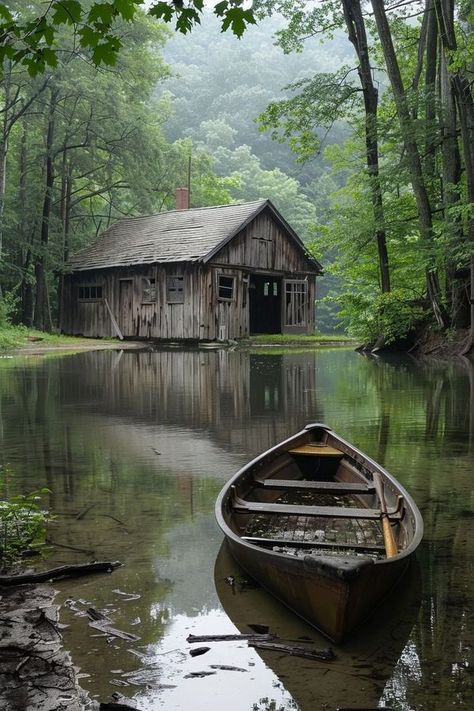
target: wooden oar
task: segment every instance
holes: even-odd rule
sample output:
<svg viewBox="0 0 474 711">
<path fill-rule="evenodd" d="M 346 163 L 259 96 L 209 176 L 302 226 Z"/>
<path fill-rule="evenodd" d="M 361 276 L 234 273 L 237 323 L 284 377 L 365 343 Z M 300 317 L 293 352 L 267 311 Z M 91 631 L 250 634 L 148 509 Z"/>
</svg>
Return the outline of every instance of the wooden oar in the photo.
<svg viewBox="0 0 474 711">
<path fill-rule="evenodd" d="M 381 513 L 382 528 L 387 559 L 397 555 L 397 548 L 393 534 L 387 510 L 384 493 L 382 477 L 379 472 L 373 472 L 373 480 L 377 495 L 379 500 Z"/>
</svg>

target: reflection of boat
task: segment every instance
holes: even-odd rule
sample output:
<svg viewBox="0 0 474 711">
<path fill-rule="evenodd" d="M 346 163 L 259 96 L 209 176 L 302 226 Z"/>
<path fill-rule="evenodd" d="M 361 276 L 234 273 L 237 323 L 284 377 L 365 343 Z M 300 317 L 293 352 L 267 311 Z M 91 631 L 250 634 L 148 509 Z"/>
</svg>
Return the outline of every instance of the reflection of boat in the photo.
<svg viewBox="0 0 474 711">
<path fill-rule="evenodd" d="M 363 621 L 404 572 L 421 539 L 423 526 L 421 516 L 412 498 L 386 470 L 323 425 L 308 425 L 304 430 L 262 454 L 240 470 L 223 488 L 216 503 L 217 520 L 228 541 L 232 554 L 248 573 L 279 599 L 335 642 L 339 642 L 358 624 Z"/>
<path fill-rule="evenodd" d="M 406 575 L 394 586 L 393 595 L 388 595 L 363 627 L 352 635 L 350 640 L 336 649 L 336 658 L 331 662 L 315 661 L 268 651 L 257 650 L 259 655 L 280 680 L 301 711 L 312 709 L 361 708 L 375 708 L 379 705 L 390 707 L 390 685 L 386 683 L 393 677 L 397 695 L 404 696 L 407 691 L 404 687 L 403 661 L 399 673 L 395 670 L 409 639 L 419 610 L 421 593 L 419 568 L 415 560 L 409 566 Z M 250 585 L 243 571 L 230 553 L 228 543 L 224 540 L 216 560 L 214 573 L 216 590 L 223 609 L 241 633 L 249 633 L 256 624 L 266 625 L 280 639 L 295 644 L 318 648 L 327 646 L 326 640 L 314 629 L 297 616 L 287 614 L 287 609 L 259 586 Z"/>
</svg>

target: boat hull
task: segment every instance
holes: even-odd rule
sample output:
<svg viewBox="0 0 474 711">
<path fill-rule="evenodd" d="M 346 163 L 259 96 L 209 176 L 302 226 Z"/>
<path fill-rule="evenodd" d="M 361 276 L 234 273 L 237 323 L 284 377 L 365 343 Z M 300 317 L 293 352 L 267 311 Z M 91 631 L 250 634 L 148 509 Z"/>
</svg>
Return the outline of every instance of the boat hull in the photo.
<svg viewBox="0 0 474 711">
<path fill-rule="evenodd" d="M 228 545 L 233 556 L 242 568 L 266 590 L 335 643 L 340 643 L 359 625 L 370 615 L 376 605 L 389 591 L 403 574 L 408 566 L 409 559 L 405 558 L 381 569 L 371 561 L 361 564 L 349 574 L 343 574 L 339 566 L 335 567 L 326 559 L 323 564 L 318 560 L 308 557 L 302 561 L 285 558 L 278 559 L 273 555 L 261 551 L 255 552 L 234 539 L 227 537 Z"/>
<path fill-rule="evenodd" d="M 313 425 L 261 455 L 240 470 L 221 491 L 216 503 L 216 518 L 225 535 L 232 555 L 244 570 L 280 601 L 336 643 L 340 643 L 365 620 L 404 573 L 421 539 L 423 527 L 421 516 L 411 497 L 386 470 L 323 425 Z M 380 494 L 375 492 L 374 481 L 377 475 L 383 478 L 391 525 L 396 532 L 399 548 L 393 557 L 386 557 L 381 539 L 367 542 L 368 525 L 381 537 L 382 511 L 375 508 Z M 365 543 L 348 542 L 322 543 L 320 530 L 310 531 L 321 526 L 328 521 L 328 530 L 339 527 L 349 537 L 355 527 L 357 536 L 363 535 Z M 275 519 L 293 521 L 293 538 L 287 538 L 287 528 L 275 538 Z M 335 495 L 334 502 L 341 504 L 341 492 L 352 501 L 341 506 L 327 505 L 328 492 Z M 288 492 L 303 492 L 302 506 L 287 499 Z M 307 501 L 308 492 L 314 496 L 311 502 Z M 296 530 L 302 521 L 306 529 Z M 315 536 L 307 542 L 308 531 Z"/>
</svg>

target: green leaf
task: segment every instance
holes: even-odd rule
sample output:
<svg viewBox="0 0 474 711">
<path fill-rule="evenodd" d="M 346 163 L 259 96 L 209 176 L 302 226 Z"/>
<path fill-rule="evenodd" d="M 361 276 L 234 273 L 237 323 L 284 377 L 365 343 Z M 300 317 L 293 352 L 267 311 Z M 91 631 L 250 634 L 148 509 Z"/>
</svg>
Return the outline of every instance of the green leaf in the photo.
<svg viewBox="0 0 474 711">
<path fill-rule="evenodd" d="M 97 3 L 92 5 L 91 9 L 88 15 L 88 22 L 92 23 L 96 23 L 98 21 L 108 26 L 111 24 L 115 13 L 114 8 L 111 4 L 105 3 Z"/>
<path fill-rule="evenodd" d="M 37 56 L 32 57 L 26 56 L 22 61 L 22 63 L 27 69 L 29 75 L 33 78 L 37 76 L 40 73 L 44 72 L 45 67 L 45 63 Z"/>
<path fill-rule="evenodd" d="M 92 60 L 95 65 L 104 64 L 109 66 L 113 66 L 116 63 L 118 51 L 121 45 L 120 40 L 115 37 L 109 37 L 108 41 L 98 44 L 94 49 L 92 55 Z"/>
<path fill-rule="evenodd" d="M 80 29 L 78 33 L 80 37 L 80 45 L 83 47 L 95 47 L 103 38 L 103 34 L 86 25 Z"/>
<path fill-rule="evenodd" d="M 170 22 L 175 14 L 175 7 L 171 6 L 166 2 L 157 2 L 149 11 L 150 15 L 162 20 L 166 22 Z"/>
<path fill-rule="evenodd" d="M 228 10 L 224 13 L 224 18 L 222 22 L 222 33 L 230 27 L 233 33 L 239 38 L 242 36 L 248 24 L 257 24 L 253 12 L 250 10 L 245 10 L 239 7 L 235 7 Z"/>
<path fill-rule="evenodd" d="M 125 21 L 129 21 L 133 19 L 136 11 L 136 5 L 140 4 L 140 0 L 114 0 L 113 4 L 116 11 Z"/>
<path fill-rule="evenodd" d="M 225 13 L 228 7 L 228 0 L 223 0 L 215 5 L 214 10 L 214 15 L 215 13 L 218 17 L 222 17 Z"/>
<path fill-rule="evenodd" d="M 1 4 L 0 5 L 0 16 L 4 18 L 7 22 L 9 22 L 13 21 L 13 17 L 9 10 L 5 5 Z"/>
<path fill-rule="evenodd" d="M 182 33 L 185 34 L 191 31 L 194 25 L 200 24 L 200 17 L 197 11 L 191 8 L 183 8 L 180 12 L 178 18 L 176 22 L 176 29 Z"/>
<path fill-rule="evenodd" d="M 42 51 L 42 55 L 46 64 L 54 68 L 57 67 L 57 56 L 55 51 L 49 48 L 44 48 Z"/>
<path fill-rule="evenodd" d="M 12 44 L 3 44 L 5 45 L 0 45 L 0 63 L 5 59 L 14 59 L 16 53 L 14 48 Z"/>
<path fill-rule="evenodd" d="M 82 12 L 81 4 L 76 0 L 59 0 L 53 3 L 52 7 L 53 11 L 52 21 L 56 24 L 77 24 L 81 20 Z"/>
</svg>

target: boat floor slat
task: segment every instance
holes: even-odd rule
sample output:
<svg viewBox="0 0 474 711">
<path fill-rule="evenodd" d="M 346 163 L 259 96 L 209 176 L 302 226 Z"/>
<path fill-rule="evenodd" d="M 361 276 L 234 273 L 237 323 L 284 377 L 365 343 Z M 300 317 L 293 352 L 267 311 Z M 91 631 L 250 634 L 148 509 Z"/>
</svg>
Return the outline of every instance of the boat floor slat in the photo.
<svg viewBox="0 0 474 711">
<path fill-rule="evenodd" d="M 380 510 L 367 508 L 357 508 L 333 506 L 298 505 L 258 502 L 247 501 L 240 498 L 234 494 L 232 501 L 233 510 L 237 512 L 250 513 L 284 514 L 298 516 L 312 516 L 330 518 L 365 519 L 379 520 L 381 516 Z M 400 513 L 389 513 L 389 519 L 400 519 Z"/>
<path fill-rule="evenodd" d="M 335 548 L 361 550 L 385 552 L 385 547 L 382 545 L 358 543 L 351 543 L 327 542 L 315 540 L 310 541 L 300 540 L 294 540 L 282 538 L 271 538 L 247 536 L 242 536 L 242 540 L 256 545 L 293 546 L 305 548 Z"/>
<path fill-rule="evenodd" d="M 292 489 L 321 491 L 325 493 L 333 493 L 337 494 L 342 493 L 371 494 L 375 492 L 375 487 L 366 483 L 348 482 L 314 481 L 306 480 L 261 479 L 255 478 L 256 483 L 266 488 L 288 490 Z"/>
</svg>

